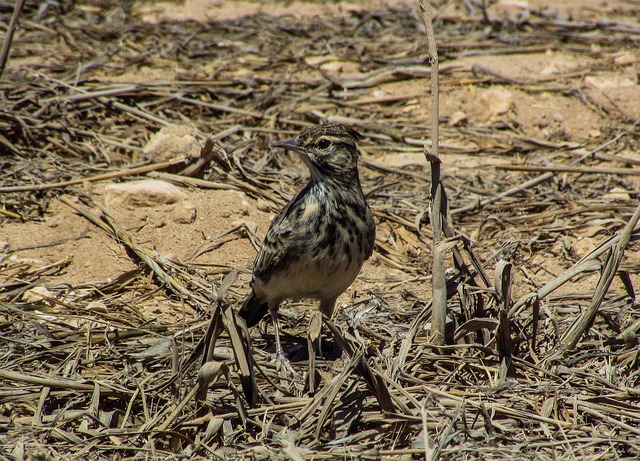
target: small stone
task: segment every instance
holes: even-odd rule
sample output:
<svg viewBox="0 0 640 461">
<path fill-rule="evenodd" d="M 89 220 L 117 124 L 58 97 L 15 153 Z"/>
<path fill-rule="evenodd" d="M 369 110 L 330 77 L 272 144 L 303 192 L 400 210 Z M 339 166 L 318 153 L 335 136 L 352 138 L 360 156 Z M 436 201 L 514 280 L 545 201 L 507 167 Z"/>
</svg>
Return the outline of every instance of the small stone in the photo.
<svg viewBox="0 0 640 461">
<path fill-rule="evenodd" d="M 201 149 L 197 139 L 193 136 L 193 132 L 188 126 L 179 126 L 175 127 L 164 127 L 152 137 L 143 150 L 142 159 L 154 162 L 162 162 L 171 160 L 180 157 L 186 157 L 189 159 L 197 158 L 200 154 Z"/>
<path fill-rule="evenodd" d="M 105 191 L 105 203 L 107 207 L 122 206 L 133 208 L 142 207 L 151 207 L 162 205 L 171 204 L 186 200 L 187 195 L 175 186 L 166 182 L 158 180 L 146 180 L 141 181 L 107 185 Z"/>
<path fill-rule="evenodd" d="M 605 76 L 587 76 L 584 81 L 586 87 L 601 90 L 617 88 L 624 88 L 631 87 L 635 86 L 635 82 L 631 79 L 623 76 L 615 75 L 607 75 Z"/>
<path fill-rule="evenodd" d="M 197 210 L 194 204 L 187 200 L 178 203 L 174 208 L 172 214 L 172 220 L 179 224 L 189 224 L 193 223 L 196 219 L 197 215 Z"/>
<path fill-rule="evenodd" d="M 107 208 L 114 213 L 120 210 L 135 210 L 135 221 L 142 222 L 149 220 L 148 214 L 141 210 L 147 208 L 157 209 L 168 216 L 174 222 L 181 224 L 190 224 L 195 221 L 197 214 L 196 206 L 190 201 L 185 193 L 175 186 L 166 182 L 158 180 L 147 180 L 142 181 L 108 185 L 105 189 L 105 203 Z M 160 219 L 155 219 L 156 228 L 166 225 L 166 220 Z"/>
<path fill-rule="evenodd" d="M 626 201 L 631 199 L 630 193 L 626 190 L 619 187 L 614 187 L 606 194 L 602 197 L 611 200 L 615 200 Z"/>
<path fill-rule="evenodd" d="M 25 292 L 22 297 L 23 301 L 30 303 L 40 303 L 44 302 L 47 304 L 51 303 L 46 298 L 54 298 L 53 294 L 45 287 L 41 286 L 37 286 L 30 289 Z"/>
<path fill-rule="evenodd" d="M 258 199 L 257 203 L 256 204 L 257 209 L 264 212 L 271 212 L 272 210 L 272 206 L 271 202 L 269 202 L 263 199 Z"/>
<path fill-rule="evenodd" d="M 247 215 L 250 214 L 250 205 L 248 201 L 244 199 L 242 201 L 242 209 L 241 211 L 243 215 Z"/>
<path fill-rule="evenodd" d="M 501 115 L 505 114 L 511 110 L 513 103 L 513 93 L 507 89 L 501 88 L 491 88 L 484 93 L 481 97 L 482 102 L 484 103 L 492 116 Z"/>
<path fill-rule="evenodd" d="M 543 76 L 548 76 L 557 74 L 561 72 L 556 63 L 552 62 L 541 70 L 540 73 Z M 552 53 L 547 53 L 546 52 L 547 56 L 552 56 Z"/>
<path fill-rule="evenodd" d="M 463 122 L 467 120 L 467 114 L 462 111 L 455 111 L 451 116 L 448 122 L 447 123 L 448 126 L 453 127 L 460 125 Z"/>
<path fill-rule="evenodd" d="M 621 52 L 614 54 L 614 64 L 620 66 L 624 66 L 633 64 L 637 62 L 637 58 L 632 54 L 626 51 L 621 51 Z"/>
<path fill-rule="evenodd" d="M 86 309 L 93 312 L 107 313 L 108 309 L 105 303 L 101 301 L 97 300 L 96 301 L 92 301 L 87 304 Z"/>
</svg>

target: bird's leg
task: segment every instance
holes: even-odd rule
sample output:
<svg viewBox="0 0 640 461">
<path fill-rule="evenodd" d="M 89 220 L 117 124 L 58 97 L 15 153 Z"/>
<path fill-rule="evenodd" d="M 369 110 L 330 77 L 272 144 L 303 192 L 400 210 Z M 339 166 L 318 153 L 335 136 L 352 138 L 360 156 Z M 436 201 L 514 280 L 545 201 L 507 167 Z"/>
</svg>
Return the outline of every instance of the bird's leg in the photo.
<svg viewBox="0 0 640 461">
<path fill-rule="evenodd" d="M 321 339 L 322 315 L 325 315 L 329 318 L 331 318 L 335 307 L 337 297 L 327 300 L 320 300 L 319 313 L 315 314 L 311 321 L 311 322 L 308 332 L 309 367 L 309 390 L 313 393 L 315 386 L 315 358 L 318 352 L 321 352 Z"/>
<path fill-rule="evenodd" d="M 321 313 L 325 315 L 331 319 L 334 311 L 337 298 L 336 298 L 325 301 L 320 302 L 320 309 Z M 341 359 L 346 363 L 351 359 L 345 350 L 342 350 Z M 321 352 L 320 341 L 318 341 L 318 347 Z"/>
<path fill-rule="evenodd" d="M 285 373 L 294 377 L 297 376 L 297 372 L 293 369 L 289 361 L 285 356 L 281 343 L 280 338 L 280 334 L 278 320 L 278 305 L 276 305 L 274 309 L 270 306 L 269 310 L 273 321 L 275 338 L 276 344 L 276 355 L 275 359 L 276 365 L 276 370 L 280 371 L 282 368 Z"/>
<path fill-rule="evenodd" d="M 336 298 L 332 298 L 328 300 L 321 300 L 319 307 L 320 312 L 321 316 L 320 315 L 320 320 L 322 320 L 322 315 L 326 316 L 330 319 L 332 318 L 336 303 L 337 297 Z M 318 338 L 317 345 L 318 348 L 316 352 L 321 350 L 321 328 L 322 322 L 319 323 L 317 334 Z"/>
<path fill-rule="evenodd" d="M 270 312 L 274 328 L 274 332 L 276 345 L 276 355 L 277 361 L 284 359 L 286 360 L 281 344 L 280 338 L 280 334 L 278 320 L 278 305 L 273 308 L 270 305 L 269 312 Z"/>
<path fill-rule="evenodd" d="M 325 315 L 330 319 L 332 318 L 336 303 L 337 297 L 326 300 L 323 300 L 320 302 L 319 309 L 321 313 Z"/>
<path fill-rule="evenodd" d="M 307 336 L 309 361 L 308 380 L 308 385 L 309 393 L 314 394 L 316 390 L 316 380 L 315 359 L 317 351 L 319 350 L 322 324 L 322 313 L 316 312 L 313 316 L 310 323 Z"/>
</svg>

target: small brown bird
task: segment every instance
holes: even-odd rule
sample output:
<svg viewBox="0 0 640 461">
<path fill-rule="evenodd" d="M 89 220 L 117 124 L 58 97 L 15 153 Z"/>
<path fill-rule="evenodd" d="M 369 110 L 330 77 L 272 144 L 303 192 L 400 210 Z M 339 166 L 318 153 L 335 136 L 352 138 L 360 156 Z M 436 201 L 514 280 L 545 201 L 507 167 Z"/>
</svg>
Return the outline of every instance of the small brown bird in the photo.
<svg viewBox="0 0 640 461">
<path fill-rule="evenodd" d="M 375 236 L 375 222 L 362 190 L 357 169 L 358 155 L 356 143 L 362 136 L 354 130 L 341 124 L 326 124 L 304 129 L 296 139 L 274 142 L 272 146 L 292 150 L 300 156 L 310 171 L 309 183 L 278 214 L 272 222 L 254 264 L 251 286 L 252 292 L 239 311 L 249 327 L 254 326 L 270 311 L 275 331 L 277 361 L 286 363 L 280 341 L 278 322 L 278 309 L 282 300 L 308 298 L 320 300 L 319 310 L 331 318 L 338 297 L 350 286 L 373 251 Z"/>
</svg>

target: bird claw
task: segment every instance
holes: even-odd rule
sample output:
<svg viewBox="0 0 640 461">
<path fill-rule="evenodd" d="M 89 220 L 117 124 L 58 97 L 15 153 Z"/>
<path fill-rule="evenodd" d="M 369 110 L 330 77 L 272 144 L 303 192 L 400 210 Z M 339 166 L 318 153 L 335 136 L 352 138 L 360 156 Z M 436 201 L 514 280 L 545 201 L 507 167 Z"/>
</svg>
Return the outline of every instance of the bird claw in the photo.
<svg viewBox="0 0 640 461">
<path fill-rule="evenodd" d="M 294 370 L 289 360 L 285 357 L 284 353 L 276 353 L 274 359 L 277 372 L 284 378 L 289 378 L 295 380 L 299 378 L 300 374 Z"/>
</svg>

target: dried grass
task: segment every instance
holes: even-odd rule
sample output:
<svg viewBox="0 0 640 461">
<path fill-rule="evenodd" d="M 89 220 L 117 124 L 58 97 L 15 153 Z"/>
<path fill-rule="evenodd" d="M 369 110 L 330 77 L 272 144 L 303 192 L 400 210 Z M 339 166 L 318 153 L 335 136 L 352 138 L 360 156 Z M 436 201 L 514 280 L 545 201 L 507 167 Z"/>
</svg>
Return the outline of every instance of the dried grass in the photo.
<svg viewBox="0 0 640 461">
<path fill-rule="evenodd" d="M 2 220 L 37 220 L 51 198 L 66 193 L 65 203 L 126 248 L 141 267 L 112 281 L 75 286 L 48 286 L 56 296 L 35 304 L 20 302 L 22 293 L 64 268 L 65 260 L 36 270 L 11 259 L 12 248 L 0 255 L 0 459 L 417 459 L 636 459 L 640 454 L 640 401 L 637 345 L 640 321 L 631 277 L 640 267 L 623 256 L 638 234 L 638 196 L 611 204 L 604 196 L 612 183 L 623 183 L 636 165 L 611 155 L 622 142 L 639 147 L 638 125 L 615 114 L 605 143 L 582 151 L 569 143 L 525 138 L 507 127 L 443 129 L 440 153 L 482 151 L 484 156 L 509 156 L 510 165 L 457 172 L 442 179 L 452 205 L 442 253 L 456 270 L 447 274 L 447 337 L 440 347 L 430 342 L 431 301 L 387 284 L 333 321 L 324 318 L 330 341 L 349 354 L 344 361 L 333 350 L 316 359 L 318 391 L 310 394 L 305 387 L 306 360 L 292 362 L 301 379 L 287 380 L 275 370 L 259 333 L 246 331 L 232 312 L 245 290 L 231 290 L 236 268 L 223 266 L 212 280 L 199 266 L 169 260 L 140 244 L 75 184 L 146 174 L 194 187 L 242 190 L 279 208 L 287 197 L 277 159 L 263 156 L 268 140 L 278 133 L 292 134 L 324 117 L 356 125 L 366 134 L 363 180 L 378 220 L 392 229 L 395 242 L 377 241 L 379 263 L 401 272 L 418 287 L 430 279 L 423 256 L 397 249 L 400 241 L 428 249 L 432 231 L 426 219 L 428 179 L 422 169 L 384 167 L 369 156 L 377 151 L 418 151 L 427 137 L 426 120 L 415 120 L 398 110 L 408 98 L 362 101 L 359 90 L 428 76 L 419 18 L 411 8 L 355 12 L 340 18 L 243 17 L 231 22 L 143 24 L 136 18 L 96 8 L 38 13 L 28 3 L 11 59 L 37 58 L 41 64 L 6 69 L 1 84 Z M 441 85 L 509 85 L 530 91 L 562 92 L 578 98 L 572 84 L 583 72 L 553 82 L 514 80 L 482 67 L 470 76 L 445 62 L 461 55 L 523 53 L 566 46 L 577 52 L 616 49 L 625 39 L 637 43 L 640 28 L 614 23 L 580 24 L 533 16 L 523 25 L 489 18 L 480 16 L 441 18 L 437 30 L 442 54 Z M 196 163 L 134 164 L 151 132 L 187 121 L 206 143 Z M 539 287 L 533 275 L 544 268 L 537 261 L 564 235 L 584 226 L 595 226 L 603 244 L 581 259 L 567 251 L 566 270 Z M 194 314 L 181 328 L 149 323 L 130 306 L 160 290 L 173 304 Z M 105 77 L 143 66 L 162 68 L 169 64 L 178 69 L 177 82 L 111 83 Z M 296 54 L 301 49 L 316 57 L 331 53 L 363 70 L 363 77 L 336 79 Z M 117 316 L 100 309 L 87 313 L 87 303 L 104 299 L 122 308 Z M 287 317 L 285 330 L 305 339 L 306 319 Z M 595 273 L 600 277 L 595 291 L 585 291 L 575 282 Z M 486 27 L 518 37 L 508 43 L 496 40 Z M 627 291 L 610 289 L 615 276 L 622 278 Z M 579 175 L 573 184 L 563 181 L 561 171 Z M 534 165 L 553 155 L 555 166 Z M 626 168 L 600 168 L 607 161 Z M 527 153 L 527 166 L 514 154 Z M 203 355 L 206 359 L 198 372 L 194 366 Z M 11 14 L 2 9 L 3 24 Z"/>
</svg>

